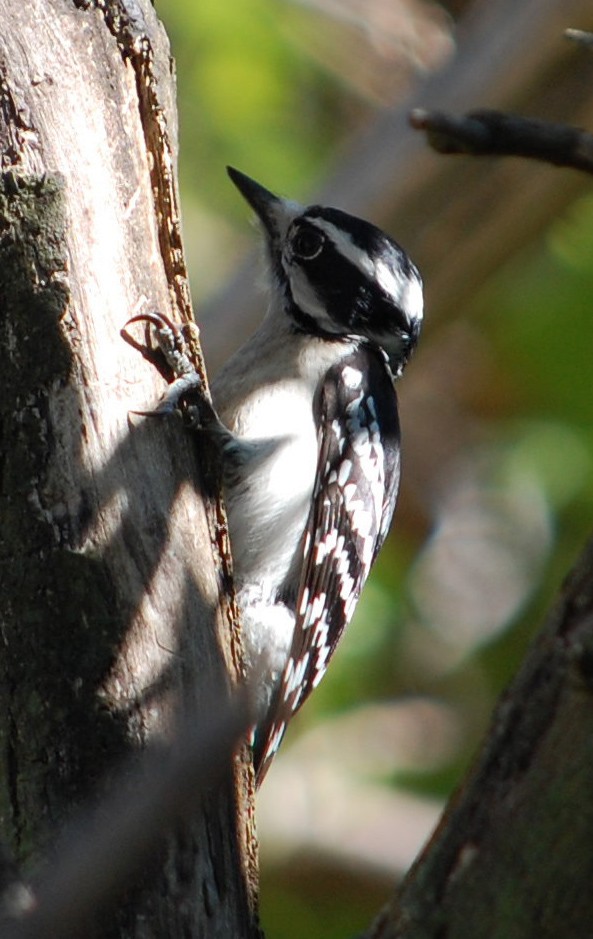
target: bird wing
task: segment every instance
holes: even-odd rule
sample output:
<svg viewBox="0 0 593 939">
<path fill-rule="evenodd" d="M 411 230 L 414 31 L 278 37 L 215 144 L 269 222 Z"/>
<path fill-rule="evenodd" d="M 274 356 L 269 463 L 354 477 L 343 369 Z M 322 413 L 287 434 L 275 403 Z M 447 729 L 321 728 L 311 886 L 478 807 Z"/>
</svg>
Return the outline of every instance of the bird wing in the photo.
<svg viewBox="0 0 593 939">
<path fill-rule="evenodd" d="M 318 461 L 310 511 L 303 536 L 301 573 L 295 608 L 295 625 L 291 649 L 267 716 L 254 734 L 254 759 L 258 782 L 262 781 L 283 736 L 288 722 L 323 676 L 341 635 L 352 617 L 357 601 L 371 567 L 388 532 L 396 502 L 400 472 L 400 437 L 396 393 L 386 360 L 379 350 L 362 343 L 350 356 L 328 371 L 319 391 Z"/>
</svg>

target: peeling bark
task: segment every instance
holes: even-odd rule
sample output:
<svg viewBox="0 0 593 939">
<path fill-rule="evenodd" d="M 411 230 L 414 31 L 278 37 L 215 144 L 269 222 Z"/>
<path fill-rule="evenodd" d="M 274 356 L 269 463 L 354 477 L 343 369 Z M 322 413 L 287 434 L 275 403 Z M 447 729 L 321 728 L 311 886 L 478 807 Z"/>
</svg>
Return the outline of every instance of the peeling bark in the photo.
<svg viewBox="0 0 593 939">
<path fill-rule="evenodd" d="M 0 487 L 0 810 L 3 838 L 28 870 L 49 853 L 56 833 L 77 808 L 108 790 L 115 762 L 155 738 L 166 739 L 186 705 L 208 714 L 208 687 L 231 687 L 241 676 L 240 640 L 226 595 L 230 574 L 224 515 L 195 444 L 178 421 L 128 418 L 130 410 L 152 406 L 164 386 L 157 372 L 118 336 L 123 323 L 134 313 L 156 308 L 189 322 L 191 310 L 181 242 L 175 173 L 176 139 L 173 78 L 167 40 L 149 1 L 92 3 L 61 0 L 0 0 L 0 58 Z M 100 927 L 101 937 L 255 935 L 256 864 L 249 760 L 244 752 L 190 827 L 170 841 L 165 852 Z"/>
</svg>

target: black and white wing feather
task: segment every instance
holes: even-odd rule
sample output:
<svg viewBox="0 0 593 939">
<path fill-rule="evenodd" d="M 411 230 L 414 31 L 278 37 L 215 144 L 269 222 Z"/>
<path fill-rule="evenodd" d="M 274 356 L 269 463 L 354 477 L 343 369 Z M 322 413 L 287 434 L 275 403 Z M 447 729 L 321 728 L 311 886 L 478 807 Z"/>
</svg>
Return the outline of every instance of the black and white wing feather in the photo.
<svg viewBox="0 0 593 939">
<path fill-rule="evenodd" d="M 288 722 L 323 676 L 342 633 L 352 617 L 359 596 L 375 558 L 388 532 L 396 503 L 400 471 L 400 438 L 396 393 L 386 359 L 377 348 L 362 342 L 353 353 L 329 370 L 319 391 L 318 463 L 311 507 L 303 539 L 303 562 L 295 608 L 296 618 L 291 650 L 267 717 L 256 729 L 254 759 L 258 781 L 262 780 L 282 738 Z"/>
</svg>

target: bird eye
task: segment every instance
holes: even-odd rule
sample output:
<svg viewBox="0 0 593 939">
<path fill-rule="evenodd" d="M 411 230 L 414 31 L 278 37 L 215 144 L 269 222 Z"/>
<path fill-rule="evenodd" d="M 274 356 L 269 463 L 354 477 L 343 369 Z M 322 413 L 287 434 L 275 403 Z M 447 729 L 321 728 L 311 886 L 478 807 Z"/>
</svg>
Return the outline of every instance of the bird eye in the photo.
<svg viewBox="0 0 593 939">
<path fill-rule="evenodd" d="M 291 245 L 293 254 L 297 257 L 304 260 L 310 260 L 318 256 L 323 248 L 325 239 L 324 235 L 316 229 L 310 228 L 300 228 L 295 234 L 292 239 Z"/>
</svg>

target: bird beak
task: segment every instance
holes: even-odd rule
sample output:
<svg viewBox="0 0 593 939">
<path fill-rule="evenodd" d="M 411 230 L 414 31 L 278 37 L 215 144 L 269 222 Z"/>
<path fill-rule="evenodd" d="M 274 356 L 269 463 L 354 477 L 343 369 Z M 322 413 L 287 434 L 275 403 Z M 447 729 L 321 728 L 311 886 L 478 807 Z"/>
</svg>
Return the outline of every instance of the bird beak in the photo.
<svg viewBox="0 0 593 939">
<path fill-rule="evenodd" d="M 253 209 L 262 223 L 272 242 L 283 239 L 290 223 L 296 215 L 301 213 L 303 208 L 297 203 L 280 198 L 243 173 L 232 167 L 227 167 L 227 171 L 231 180 L 245 199 Z"/>
</svg>

